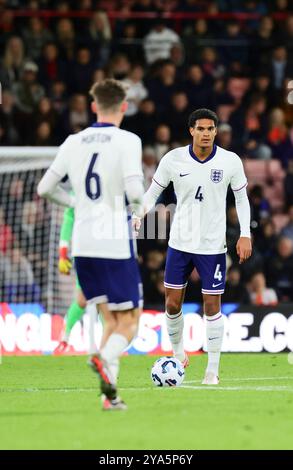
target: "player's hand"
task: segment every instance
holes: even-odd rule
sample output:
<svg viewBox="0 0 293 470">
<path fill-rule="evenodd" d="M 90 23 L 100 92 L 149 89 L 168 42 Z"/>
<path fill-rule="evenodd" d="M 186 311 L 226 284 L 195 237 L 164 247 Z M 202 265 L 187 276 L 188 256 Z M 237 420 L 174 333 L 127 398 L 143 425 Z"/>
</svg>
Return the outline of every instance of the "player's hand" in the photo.
<svg viewBox="0 0 293 470">
<path fill-rule="evenodd" d="M 134 235 L 135 236 L 137 237 L 138 236 L 141 225 L 141 218 L 137 217 L 134 213 L 132 216 L 132 227 Z"/>
<path fill-rule="evenodd" d="M 72 261 L 69 259 L 67 249 L 66 247 L 62 247 L 59 251 L 59 259 L 58 264 L 59 272 L 66 275 L 69 275 L 72 267 Z"/>
<path fill-rule="evenodd" d="M 245 261 L 251 256 L 252 252 L 252 248 L 251 239 L 248 237 L 240 237 L 237 243 L 236 248 L 237 254 L 239 257 L 239 264 L 241 264 Z"/>
</svg>

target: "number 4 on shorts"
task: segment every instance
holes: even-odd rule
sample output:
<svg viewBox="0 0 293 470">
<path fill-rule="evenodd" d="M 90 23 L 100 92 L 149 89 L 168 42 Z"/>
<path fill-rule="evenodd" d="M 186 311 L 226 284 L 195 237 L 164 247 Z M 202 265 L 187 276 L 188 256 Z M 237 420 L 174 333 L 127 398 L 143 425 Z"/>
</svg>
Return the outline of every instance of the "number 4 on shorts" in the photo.
<svg viewBox="0 0 293 470">
<path fill-rule="evenodd" d="M 223 276 L 222 275 L 221 271 L 220 270 L 220 264 L 217 264 L 216 267 L 214 275 L 214 279 L 218 279 L 217 280 L 221 281 Z"/>
</svg>

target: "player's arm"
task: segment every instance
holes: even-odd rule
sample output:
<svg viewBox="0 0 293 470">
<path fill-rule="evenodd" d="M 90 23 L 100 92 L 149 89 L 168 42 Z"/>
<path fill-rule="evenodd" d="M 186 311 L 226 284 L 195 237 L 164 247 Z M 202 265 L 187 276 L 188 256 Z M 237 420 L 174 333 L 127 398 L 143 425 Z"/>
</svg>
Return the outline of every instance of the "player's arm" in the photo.
<svg viewBox="0 0 293 470">
<path fill-rule="evenodd" d="M 62 225 L 61 226 L 59 246 L 59 260 L 58 264 L 59 270 L 62 274 L 66 274 L 66 275 L 70 274 L 71 266 L 72 268 L 72 263 L 69 257 L 68 252 L 69 246 L 72 236 L 73 227 L 74 221 L 74 208 L 66 208 L 64 212 Z"/>
<path fill-rule="evenodd" d="M 42 178 L 38 185 L 37 190 L 39 196 L 46 198 L 60 205 L 70 207 L 74 207 L 75 199 L 73 195 L 68 193 L 64 189 L 59 186 L 59 184 L 64 177 L 68 171 L 68 156 L 70 152 L 69 143 L 69 137 L 60 147 L 56 157 L 52 164 Z"/>
<path fill-rule="evenodd" d="M 156 202 L 163 191 L 170 183 L 169 164 L 169 159 L 164 156 L 161 160 L 159 165 L 154 175 L 152 182 L 150 186 L 146 192 L 143 197 L 143 217 L 155 206 Z M 136 213 L 133 217 L 133 227 L 137 236 L 139 230 L 141 226 L 141 218 Z"/>
<path fill-rule="evenodd" d="M 167 153 L 161 160 L 157 169 L 153 177 L 152 182 L 149 188 L 144 195 L 143 199 L 144 207 L 144 213 L 147 214 L 155 205 L 157 200 L 161 194 L 167 187 L 171 181 L 170 172 L 170 157 Z"/>
<path fill-rule="evenodd" d="M 132 212 L 135 212 L 140 218 L 143 214 L 143 195 L 144 191 L 142 165 L 142 147 L 141 140 L 137 135 L 130 133 L 126 133 L 125 140 L 121 145 L 122 157 L 122 168 L 124 184 L 127 199 L 131 207 Z"/>
<path fill-rule="evenodd" d="M 236 169 L 231 181 L 231 187 L 234 193 L 235 198 L 236 208 L 238 218 L 240 226 L 240 237 L 236 245 L 236 250 L 239 257 L 239 263 L 241 264 L 251 256 L 252 250 L 251 240 L 250 223 L 251 217 L 249 200 L 248 199 L 246 187 L 247 187 L 247 181 L 241 160 L 238 157 Z"/>
</svg>

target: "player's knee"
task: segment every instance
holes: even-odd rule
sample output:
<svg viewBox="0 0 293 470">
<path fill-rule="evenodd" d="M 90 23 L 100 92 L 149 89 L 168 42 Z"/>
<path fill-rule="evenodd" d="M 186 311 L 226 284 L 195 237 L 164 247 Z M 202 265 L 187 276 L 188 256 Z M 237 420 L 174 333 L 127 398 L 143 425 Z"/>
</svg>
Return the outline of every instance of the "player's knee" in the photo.
<svg viewBox="0 0 293 470">
<path fill-rule="evenodd" d="M 166 310 L 169 315 L 174 315 L 179 313 L 181 309 L 181 303 L 175 299 L 169 298 L 167 296 L 166 303 Z"/>
</svg>

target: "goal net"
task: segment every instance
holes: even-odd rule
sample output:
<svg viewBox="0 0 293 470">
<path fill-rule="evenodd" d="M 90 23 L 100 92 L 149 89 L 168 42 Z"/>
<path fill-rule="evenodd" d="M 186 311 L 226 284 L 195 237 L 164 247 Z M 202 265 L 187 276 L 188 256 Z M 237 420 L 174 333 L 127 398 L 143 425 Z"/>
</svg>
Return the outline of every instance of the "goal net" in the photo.
<svg viewBox="0 0 293 470">
<path fill-rule="evenodd" d="M 0 147 L 0 302 L 15 303 L 41 303 L 48 313 L 64 315 L 74 296 L 75 284 L 74 269 L 69 277 L 58 273 L 58 255 L 59 237 L 64 208 L 58 206 L 38 197 L 36 189 L 38 183 L 56 154 L 57 148 L 53 147 Z"/>
</svg>

